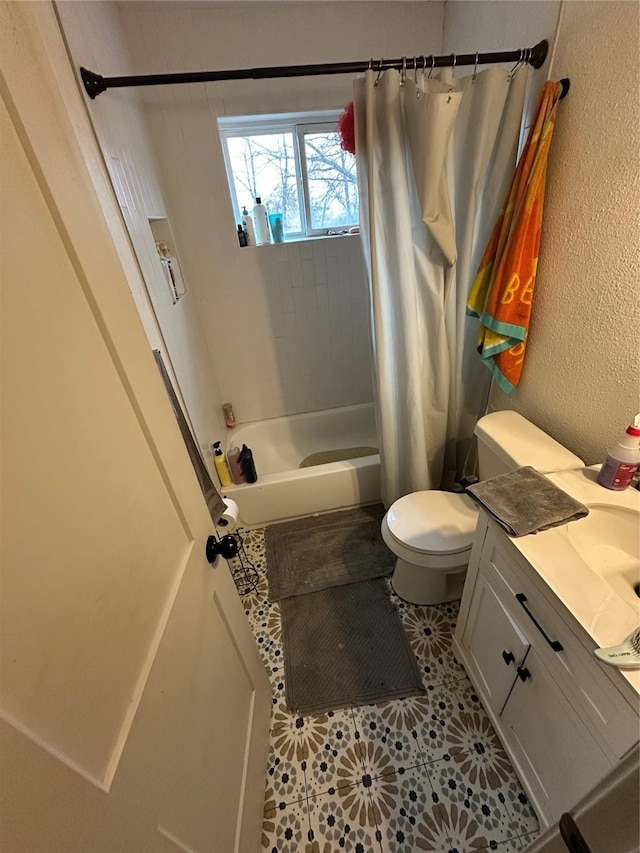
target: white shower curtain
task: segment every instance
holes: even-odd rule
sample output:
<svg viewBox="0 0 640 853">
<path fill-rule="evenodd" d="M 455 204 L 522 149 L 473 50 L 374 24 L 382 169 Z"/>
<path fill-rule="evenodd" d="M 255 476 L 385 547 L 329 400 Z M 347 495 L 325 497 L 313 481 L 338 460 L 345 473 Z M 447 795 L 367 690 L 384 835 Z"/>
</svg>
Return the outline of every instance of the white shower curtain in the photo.
<svg viewBox="0 0 640 853">
<path fill-rule="evenodd" d="M 448 68 L 438 81 L 409 73 L 403 85 L 398 71 L 386 71 L 376 84 L 376 72 L 369 71 L 355 83 L 356 145 L 360 202 L 360 225 L 370 285 L 376 404 L 382 468 L 382 499 L 386 507 L 408 492 L 440 487 L 445 468 L 452 478 L 468 440 L 488 379 L 483 373 L 465 313 L 467 294 L 515 167 L 526 80 L 526 69 L 519 69 L 511 80 L 506 70 L 497 68 L 454 80 Z"/>
</svg>

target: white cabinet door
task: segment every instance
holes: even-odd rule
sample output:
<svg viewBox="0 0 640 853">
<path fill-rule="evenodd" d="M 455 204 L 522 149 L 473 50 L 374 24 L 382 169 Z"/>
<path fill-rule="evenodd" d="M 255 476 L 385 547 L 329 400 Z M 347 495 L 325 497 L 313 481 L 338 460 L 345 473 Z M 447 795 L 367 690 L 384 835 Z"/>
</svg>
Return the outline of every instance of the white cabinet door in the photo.
<svg viewBox="0 0 640 853">
<path fill-rule="evenodd" d="M 561 814 L 574 806 L 610 769 L 611 764 L 580 720 L 532 647 L 529 652 L 522 668 L 526 681 L 517 680 L 501 716 L 502 729 L 508 741 L 512 758 L 531 789 L 535 804 L 544 811 L 548 822 L 558 820 Z"/>
<path fill-rule="evenodd" d="M 500 600 L 507 595 L 507 591 L 500 593 L 500 581 L 491 578 L 486 567 L 481 566 L 476 579 L 472 600 L 463 635 L 462 642 L 472 663 L 476 669 L 476 685 L 497 715 L 501 712 L 516 677 L 516 669 L 523 661 L 529 648 L 527 640 Z"/>
<path fill-rule="evenodd" d="M 194 853 L 253 853 L 259 844 L 270 705 L 267 679 L 226 564 L 213 568 L 205 561 L 205 542 L 213 527 L 138 317 L 112 236 L 120 220 L 50 3 L 1 3 L 0 7 L 1 57 L 2 191 L 2 563 L 0 759 L 2 763 L 0 847 L 4 851 L 159 853 L 182 850 Z"/>
</svg>

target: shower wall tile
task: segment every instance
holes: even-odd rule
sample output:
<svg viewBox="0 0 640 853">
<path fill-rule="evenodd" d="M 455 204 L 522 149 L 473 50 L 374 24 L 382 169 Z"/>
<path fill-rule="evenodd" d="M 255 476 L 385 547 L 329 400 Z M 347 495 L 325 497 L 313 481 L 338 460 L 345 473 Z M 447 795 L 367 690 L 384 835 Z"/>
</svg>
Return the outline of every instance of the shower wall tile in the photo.
<svg viewBox="0 0 640 853">
<path fill-rule="evenodd" d="M 240 422 L 372 400 L 370 371 L 362 368 L 363 353 L 369 353 L 368 309 L 359 236 L 347 236 L 254 248 L 239 248 L 217 120 L 220 116 L 263 114 L 340 108 L 352 99 L 353 79 L 349 74 L 272 80 L 243 80 L 145 88 L 135 92 L 152 154 L 157 163 L 158 192 L 154 194 L 141 181 L 141 209 L 145 215 L 166 214 L 170 218 L 189 293 L 177 310 L 170 304 L 165 311 L 173 334 L 181 337 L 184 366 L 199 379 L 197 389 L 212 425 L 210 441 L 219 437 L 220 401 L 232 401 Z M 123 43 L 123 56 L 78 55 L 76 65 L 125 69 L 128 74 L 211 68 L 213 55 L 217 67 L 242 67 L 249 62 L 261 66 L 343 61 L 363 56 L 394 56 L 441 53 L 445 2 L 420 3 L 370 3 L 364 16 L 361 2 L 294 4 L 252 4 L 249 23 L 243 4 L 210 2 L 65 4 L 85 21 L 87 38 L 78 40 L 104 51 L 112 44 L 112 28 L 95 27 L 108 12 Z M 93 113 L 112 110 L 109 120 L 129 143 L 131 137 L 124 95 L 94 102 Z M 191 338 L 191 325 L 200 326 L 199 339 Z"/>
<path fill-rule="evenodd" d="M 217 341 L 226 339 L 227 343 L 216 351 L 225 360 L 220 379 L 224 398 L 233 401 L 238 420 L 245 421 L 366 402 L 372 399 L 370 360 L 369 302 L 359 236 L 346 236 L 248 250 L 259 260 L 258 274 L 244 280 L 241 316 L 241 332 L 231 341 L 229 312 L 225 311 L 226 322 L 218 327 Z M 237 357 L 238 346 L 253 352 L 250 374 L 246 373 L 247 359 Z M 345 278 L 339 279 L 340 257 Z M 227 350 L 234 358 L 226 359 Z"/>
<path fill-rule="evenodd" d="M 172 218 L 181 245 L 185 246 L 185 269 L 202 311 L 201 317 L 222 400 L 233 402 L 238 421 L 243 422 L 371 401 L 372 395 L 368 289 L 359 235 L 354 235 L 240 249 L 230 229 L 196 237 L 202 224 L 189 216 L 192 206 L 214 220 L 213 196 L 218 206 L 226 196 L 226 176 L 217 168 L 210 169 L 218 191 L 205 195 L 198 155 L 192 159 L 183 157 L 185 149 L 196 152 L 214 125 L 221 106 L 214 100 L 199 99 L 195 92 L 187 102 L 180 93 L 172 103 L 148 104 L 147 113 L 152 138 L 165 173 L 168 197 L 174 211 L 180 207 L 180 214 Z M 189 190 L 188 203 L 183 192 L 186 186 Z"/>
</svg>

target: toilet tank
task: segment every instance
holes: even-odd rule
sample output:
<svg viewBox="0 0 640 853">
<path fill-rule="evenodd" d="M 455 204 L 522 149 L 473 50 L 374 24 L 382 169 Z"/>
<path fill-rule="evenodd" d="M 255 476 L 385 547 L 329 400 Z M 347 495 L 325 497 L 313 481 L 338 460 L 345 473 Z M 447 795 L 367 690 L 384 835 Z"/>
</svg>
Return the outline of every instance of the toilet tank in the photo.
<svg viewBox="0 0 640 853">
<path fill-rule="evenodd" d="M 516 469 L 523 466 L 531 466 L 541 473 L 548 473 L 583 468 L 585 463 L 554 439 L 516 412 L 507 410 L 490 413 L 479 419 L 474 430 L 478 443 L 478 456 L 479 474 L 481 481 Z"/>
</svg>

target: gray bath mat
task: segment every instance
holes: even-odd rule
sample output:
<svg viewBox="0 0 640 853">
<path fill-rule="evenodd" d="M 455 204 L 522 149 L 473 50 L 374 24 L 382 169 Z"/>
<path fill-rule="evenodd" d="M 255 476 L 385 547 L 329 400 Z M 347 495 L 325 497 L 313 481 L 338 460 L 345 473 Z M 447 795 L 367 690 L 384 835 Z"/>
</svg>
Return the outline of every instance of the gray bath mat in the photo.
<svg viewBox="0 0 640 853">
<path fill-rule="evenodd" d="M 322 451 L 311 454 L 303 459 L 299 464 L 299 468 L 311 467 L 333 462 L 342 461 L 374 455 L 378 454 L 378 448 L 367 446 L 359 446 L 357 447 L 345 448 L 332 450 Z"/>
<path fill-rule="evenodd" d="M 381 503 L 376 505 L 311 517 L 269 526 L 266 531 L 266 558 L 270 600 L 275 601 L 328 588 L 384 576 L 392 573 L 395 558 L 382 541 L 380 526 L 385 511 Z"/>
<path fill-rule="evenodd" d="M 285 599 L 280 603 L 283 632 L 286 700 L 289 710 L 301 714 L 312 714 L 426 693 L 418 665 L 402 626 L 399 614 L 390 599 L 383 579 L 346 585 Z"/>
</svg>

